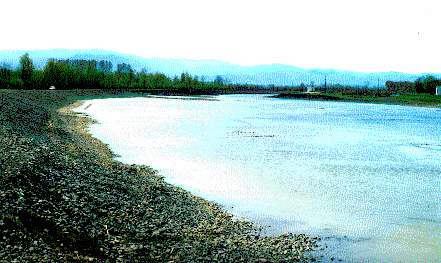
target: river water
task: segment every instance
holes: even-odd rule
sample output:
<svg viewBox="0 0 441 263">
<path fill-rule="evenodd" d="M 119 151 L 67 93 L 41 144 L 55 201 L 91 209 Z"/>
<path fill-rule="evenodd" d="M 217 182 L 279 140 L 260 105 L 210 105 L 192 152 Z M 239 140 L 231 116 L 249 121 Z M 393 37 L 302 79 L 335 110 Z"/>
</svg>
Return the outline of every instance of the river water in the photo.
<svg viewBox="0 0 441 263">
<path fill-rule="evenodd" d="M 148 165 L 159 171 L 167 181 L 223 206 L 234 214 L 268 227 L 265 231 L 270 234 L 289 232 L 320 235 L 324 240 L 326 258 L 334 257 L 351 262 L 367 261 L 376 262 L 441 262 L 441 109 L 355 103 L 276 99 L 263 95 L 222 95 L 209 97 L 154 97 L 98 99 L 87 101 L 77 110 L 87 114 L 98 122 L 89 126 L 89 131 L 97 138 L 108 144 L 122 162 Z"/>
</svg>

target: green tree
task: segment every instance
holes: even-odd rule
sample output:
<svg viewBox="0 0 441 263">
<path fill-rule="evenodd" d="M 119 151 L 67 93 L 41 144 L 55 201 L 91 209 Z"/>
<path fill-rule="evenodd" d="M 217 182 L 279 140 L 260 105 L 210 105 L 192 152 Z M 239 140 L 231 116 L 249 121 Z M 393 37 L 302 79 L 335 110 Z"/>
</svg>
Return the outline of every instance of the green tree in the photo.
<svg viewBox="0 0 441 263">
<path fill-rule="evenodd" d="M 10 88 L 11 86 L 12 72 L 13 71 L 5 67 L 4 68 L 0 68 L 0 88 Z"/>
<path fill-rule="evenodd" d="M 418 93 L 429 93 L 434 94 L 436 86 L 440 85 L 441 83 L 441 81 L 432 76 L 425 76 L 427 77 L 417 79 L 415 83 L 416 91 Z"/>
<path fill-rule="evenodd" d="M 41 70 L 36 70 L 33 72 L 32 79 L 32 84 L 34 88 L 41 89 L 45 88 L 44 81 L 43 83 L 44 79 L 43 71 Z"/>
<path fill-rule="evenodd" d="M 25 53 L 24 55 L 20 57 L 20 67 L 19 69 L 20 73 L 20 77 L 23 82 L 24 88 L 29 89 L 31 88 L 32 79 L 32 75 L 34 70 L 34 66 L 32 61 L 28 53 Z"/>
<path fill-rule="evenodd" d="M 222 85 L 224 84 L 224 80 L 222 76 L 218 75 L 217 75 L 214 80 L 214 83 L 218 85 Z"/>
</svg>

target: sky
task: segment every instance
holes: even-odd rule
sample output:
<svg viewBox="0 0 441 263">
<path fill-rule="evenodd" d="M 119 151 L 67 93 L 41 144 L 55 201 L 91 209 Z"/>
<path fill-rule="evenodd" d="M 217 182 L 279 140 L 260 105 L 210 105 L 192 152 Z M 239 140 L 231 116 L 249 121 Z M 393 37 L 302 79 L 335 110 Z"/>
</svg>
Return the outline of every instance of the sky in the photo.
<svg viewBox="0 0 441 263">
<path fill-rule="evenodd" d="M 74 1 L 50 0 L 13 0 L 0 2 L 0 50 L 25 50 L 58 48 L 75 49 L 104 49 L 147 57 L 202 59 L 214 59 L 241 65 L 271 64 L 278 63 L 308 68 L 328 68 L 369 72 L 378 71 L 397 71 L 413 73 L 432 72 L 441 72 L 441 17 L 438 13 L 441 7 L 441 0 L 418 0 L 414 1 L 398 0 L 256 0 L 174 0 L 140 1 L 130 0 L 118 1 L 78 0 Z"/>
</svg>

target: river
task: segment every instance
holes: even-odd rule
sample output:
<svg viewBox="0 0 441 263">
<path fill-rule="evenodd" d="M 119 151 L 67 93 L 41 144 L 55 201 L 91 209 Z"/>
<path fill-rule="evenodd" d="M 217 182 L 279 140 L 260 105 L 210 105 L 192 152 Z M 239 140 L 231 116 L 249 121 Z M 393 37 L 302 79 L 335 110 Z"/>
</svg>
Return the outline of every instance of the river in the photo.
<svg viewBox="0 0 441 263">
<path fill-rule="evenodd" d="M 327 258 L 334 257 L 350 262 L 368 261 L 377 262 L 441 262 L 441 109 L 357 103 L 277 99 L 264 95 L 222 95 L 194 97 L 152 97 L 97 99 L 87 101 L 77 110 L 87 114 L 97 121 L 89 127 L 90 134 L 108 144 L 121 162 L 148 165 L 159 171 L 167 181 L 190 191 L 195 194 L 220 204 L 235 215 L 268 227 L 264 232 L 271 234 L 290 232 L 321 236 L 328 247 L 325 251 Z"/>
</svg>

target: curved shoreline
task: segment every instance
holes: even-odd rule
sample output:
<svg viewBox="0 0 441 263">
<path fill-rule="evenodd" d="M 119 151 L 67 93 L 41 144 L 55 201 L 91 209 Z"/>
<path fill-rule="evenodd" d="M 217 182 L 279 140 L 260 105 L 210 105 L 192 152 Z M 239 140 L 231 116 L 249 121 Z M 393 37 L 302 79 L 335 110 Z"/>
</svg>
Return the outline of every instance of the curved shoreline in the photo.
<svg viewBox="0 0 441 263">
<path fill-rule="evenodd" d="M 4 116 L 0 131 L 2 146 L 0 160 L 6 160 L 6 156 L 15 156 L 6 161 L 2 167 L 1 187 L 2 215 L 0 229 L 6 237 L 0 241 L 0 255 L 3 260 L 37 260 L 88 261 L 112 260 L 189 262 L 194 261 L 208 262 L 219 261 L 253 262 L 262 261 L 307 261 L 305 251 L 311 251 L 315 246 L 315 239 L 302 235 L 284 235 L 276 237 L 262 237 L 258 229 L 249 222 L 234 220 L 231 215 L 218 206 L 166 182 L 149 167 L 123 164 L 113 159 L 113 154 L 105 144 L 91 136 L 86 129 L 92 120 L 71 111 L 83 99 L 111 97 L 97 91 L 0 91 L 6 99 Z M 20 111 L 21 105 L 26 105 L 29 111 Z M 28 164 L 20 167 L 21 161 Z M 16 195 L 22 191 L 24 195 Z"/>
</svg>

